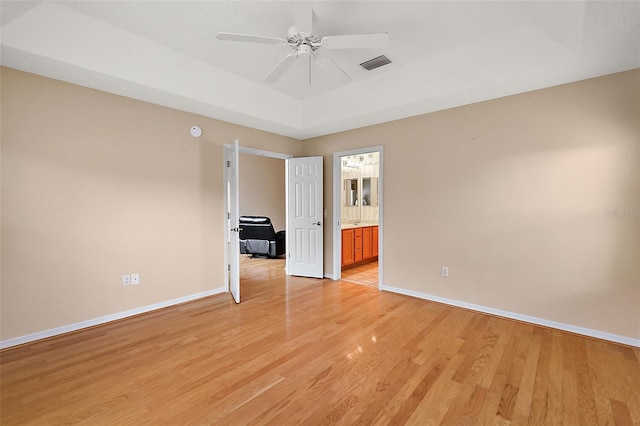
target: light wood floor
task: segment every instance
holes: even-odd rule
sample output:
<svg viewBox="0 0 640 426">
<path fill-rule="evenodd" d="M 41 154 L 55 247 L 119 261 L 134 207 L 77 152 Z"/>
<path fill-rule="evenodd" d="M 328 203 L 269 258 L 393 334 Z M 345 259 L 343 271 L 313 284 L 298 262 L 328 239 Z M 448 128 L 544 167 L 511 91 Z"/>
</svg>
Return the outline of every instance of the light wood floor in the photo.
<svg viewBox="0 0 640 426">
<path fill-rule="evenodd" d="M 389 293 L 364 285 L 283 276 L 283 260 L 254 259 L 253 265 L 242 270 L 242 303 L 237 305 L 225 294 L 5 351 L 0 354 L 1 425 L 48 424 L 128 425 L 137 424 L 313 425 L 318 424 L 515 424 L 616 425 L 640 424 L 640 350 Z"/>
</svg>

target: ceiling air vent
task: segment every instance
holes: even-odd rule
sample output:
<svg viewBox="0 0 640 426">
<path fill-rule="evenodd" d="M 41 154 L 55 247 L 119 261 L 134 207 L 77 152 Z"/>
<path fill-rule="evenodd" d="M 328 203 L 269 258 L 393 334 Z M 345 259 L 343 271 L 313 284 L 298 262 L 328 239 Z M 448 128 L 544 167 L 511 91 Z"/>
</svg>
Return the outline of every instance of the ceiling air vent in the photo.
<svg viewBox="0 0 640 426">
<path fill-rule="evenodd" d="M 391 62 L 386 56 L 382 55 L 377 57 L 370 60 L 364 62 L 360 64 L 362 67 L 369 71 L 391 63 Z"/>
</svg>

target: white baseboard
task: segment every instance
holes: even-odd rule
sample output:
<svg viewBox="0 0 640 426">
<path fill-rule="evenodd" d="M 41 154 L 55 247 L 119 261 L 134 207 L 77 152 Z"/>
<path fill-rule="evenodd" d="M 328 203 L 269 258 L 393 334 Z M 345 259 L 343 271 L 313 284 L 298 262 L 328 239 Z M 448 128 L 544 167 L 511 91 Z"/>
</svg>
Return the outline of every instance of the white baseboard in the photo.
<svg viewBox="0 0 640 426">
<path fill-rule="evenodd" d="M 628 337 L 591 329 L 530 316 L 488 307 L 427 294 L 390 286 L 384 285 L 380 289 L 382 290 L 414 297 L 480 312 L 525 322 L 552 328 L 578 334 L 636 347 L 640 347 L 640 339 L 636 339 Z"/>
<path fill-rule="evenodd" d="M 390 286 L 384 285 L 379 288 L 382 290 L 472 310 L 552 328 L 636 347 L 640 347 L 640 340 L 628 337 L 539 318 L 455 300 Z M 140 314 L 191 301 L 201 298 L 226 292 L 224 287 L 194 294 L 171 300 L 133 309 L 118 313 L 26 335 L 0 341 L 0 349 L 7 348 L 58 335 L 102 324 Z M 332 275 L 325 273 L 326 278 L 333 279 Z"/>
<path fill-rule="evenodd" d="M 114 314 L 51 329 L 26 335 L 0 341 L 0 349 L 11 347 L 58 335 L 75 331 L 140 314 L 195 300 L 205 297 L 225 292 L 226 288 L 218 288 L 158 303 L 151 305 L 136 308 Z"/>
<path fill-rule="evenodd" d="M 334 280 L 333 274 L 324 273 L 323 275 L 325 279 L 326 278 L 332 280 Z"/>
</svg>

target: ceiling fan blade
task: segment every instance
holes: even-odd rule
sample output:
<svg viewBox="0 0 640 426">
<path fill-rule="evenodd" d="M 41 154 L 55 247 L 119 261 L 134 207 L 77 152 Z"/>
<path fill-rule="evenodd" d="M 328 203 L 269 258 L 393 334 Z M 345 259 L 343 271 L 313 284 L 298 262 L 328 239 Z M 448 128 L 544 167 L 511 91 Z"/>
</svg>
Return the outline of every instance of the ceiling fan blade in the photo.
<svg viewBox="0 0 640 426">
<path fill-rule="evenodd" d="M 325 55 L 318 55 L 315 60 L 318 67 L 322 69 L 326 74 L 331 74 L 338 75 L 344 82 L 352 80 L 351 79 L 348 74 L 334 61 L 329 57 Z"/>
<path fill-rule="evenodd" d="M 340 49 L 363 48 L 384 48 L 388 46 L 390 42 L 390 37 L 388 33 L 375 33 L 371 34 L 362 34 L 331 36 L 323 37 L 321 41 L 322 46 L 327 49 Z"/>
<path fill-rule="evenodd" d="M 291 0 L 291 4 L 293 15 L 293 19 L 294 25 L 298 32 L 308 35 L 312 33 L 312 23 L 313 13 L 312 2 L 307 0 Z"/>
<path fill-rule="evenodd" d="M 264 82 L 271 84 L 276 82 L 287 70 L 295 61 L 297 57 L 296 53 L 292 53 L 284 57 L 269 74 L 265 77 Z"/>
<path fill-rule="evenodd" d="M 287 43 L 287 41 L 283 39 L 278 38 L 261 36 L 230 33 L 222 32 L 218 32 L 215 36 L 218 40 L 229 41 L 233 41 L 246 42 L 266 44 L 283 45 Z"/>
</svg>

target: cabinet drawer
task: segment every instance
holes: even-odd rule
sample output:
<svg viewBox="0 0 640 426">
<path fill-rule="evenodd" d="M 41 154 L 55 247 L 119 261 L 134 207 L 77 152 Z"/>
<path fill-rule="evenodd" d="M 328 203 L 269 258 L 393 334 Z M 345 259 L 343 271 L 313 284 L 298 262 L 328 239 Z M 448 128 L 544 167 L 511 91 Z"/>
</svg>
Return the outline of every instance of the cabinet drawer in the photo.
<svg viewBox="0 0 640 426">
<path fill-rule="evenodd" d="M 362 250 L 363 246 L 363 239 L 360 235 L 360 237 L 355 237 L 354 240 L 354 246 L 355 250 Z"/>
<path fill-rule="evenodd" d="M 363 260 L 363 250 L 361 249 L 356 249 L 354 253 L 355 261 L 356 262 Z"/>
<path fill-rule="evenodd" d="M 354 230 L 354 234 L 356 238 L 358 237 L 362 237 L 363 229 L 361 228 L 355 228 Z"/>
</svg>

